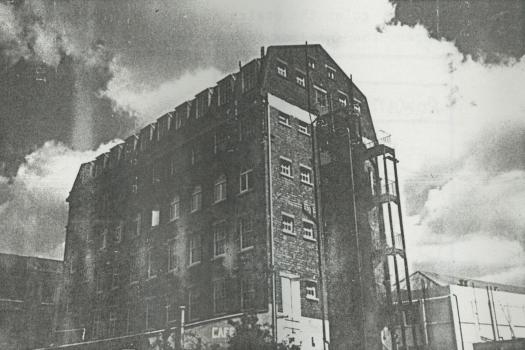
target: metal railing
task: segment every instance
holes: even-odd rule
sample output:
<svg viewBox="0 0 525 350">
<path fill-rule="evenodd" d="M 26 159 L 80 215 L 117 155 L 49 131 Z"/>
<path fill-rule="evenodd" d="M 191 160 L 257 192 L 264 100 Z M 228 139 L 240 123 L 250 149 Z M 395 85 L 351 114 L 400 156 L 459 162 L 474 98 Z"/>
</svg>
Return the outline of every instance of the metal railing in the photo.
<svg viewBox="0 0 525 350">
<path fill-rule="evenodd" d="M 382 195 L 389 195 L 396 196 L 397 198 L 396 181 L 390 180 L 392 181 L 384 182 L 386 181 L 381 181 L 380 186 L 380 190 L 379 194 Z"/>
</svg>

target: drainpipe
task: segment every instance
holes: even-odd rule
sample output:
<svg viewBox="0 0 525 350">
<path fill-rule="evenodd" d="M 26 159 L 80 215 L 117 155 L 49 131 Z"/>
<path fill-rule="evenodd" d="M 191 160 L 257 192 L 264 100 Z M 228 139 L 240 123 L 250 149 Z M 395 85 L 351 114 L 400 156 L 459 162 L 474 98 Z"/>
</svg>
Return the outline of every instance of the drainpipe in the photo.
<svg viewBox="0 0 525 350">
<path fill-rule="evenodd" d="M 178 308 L 180 308 L 180 348 L 181 350 L 184 349 L 184 336 L 185 318 L 185 306 L 182 305 Z"/>
<path fill-rule="evenodd" d="M 271 124 L 270 107 L 266 96 L 265 104 L 266 102 L 267 145 L 266 164 L 267 168 L 266 175 L 268 177 L 267 181 L 268 211 L 269 226 L 268 229 L 269 249 L 270 259 L 269 264 L 271 275 L 271 299 L 272 309 L 271 313 L 272 321 L 272 335 L 274 342 L 277 342 L 277 322 L 276 299 L 276 280 L 274 243 L 273 220 L 273 190 L 272 167 L 271 130 Z"/>
<path fill-rule="evenodd" d="M 487 298 L 489 310 L 490 317 L 493 336 L 494 341 L 498 340 L 497 339 L 496 336 L 496 332 L 494 324 L 494 320 L 493 313 L 490 296 L 489 288 L 487 285 L 486 289 L 487 293 Z"/>
</svg>

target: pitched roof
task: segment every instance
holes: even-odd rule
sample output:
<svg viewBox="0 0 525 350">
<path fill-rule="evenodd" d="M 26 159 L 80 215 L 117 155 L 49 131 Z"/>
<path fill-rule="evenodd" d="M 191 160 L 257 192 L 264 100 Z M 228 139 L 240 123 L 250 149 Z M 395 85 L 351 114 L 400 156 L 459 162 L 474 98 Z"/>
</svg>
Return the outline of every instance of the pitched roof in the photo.
<svg viewBox="0 0 525 350">
<path fill-rule="evenodd" d="M 496 288 L 496 290 L 508 292 L 512 293 L 525 294 L 525 287 L 521 286 L 516 286 L 505 284 L 491 282 L 449 275 L 426 271 L 417 271 L 410 275 L 411 279 L 412 278 L 419 275 L 440 286 L 458 285 L 462 285 L 466 283 L 468 287 L 474 286 L 478 288 L 486 288 L 487 286 L 491 286 Z"/>
</svg>

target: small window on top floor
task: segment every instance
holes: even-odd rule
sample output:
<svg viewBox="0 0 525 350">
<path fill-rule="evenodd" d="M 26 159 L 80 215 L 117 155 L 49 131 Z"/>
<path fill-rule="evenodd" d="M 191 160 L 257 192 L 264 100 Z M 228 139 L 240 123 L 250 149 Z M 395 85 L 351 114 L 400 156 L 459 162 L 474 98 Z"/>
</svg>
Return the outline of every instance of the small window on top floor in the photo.
<svg viewBox="0 0 525 350">
<path fill-rule="evenodd" d="M 307 123 L 302 121 L 298 121 L 298 131 L 306 135 L 310 135 L 310 125 Z"/>
<path fill-rule="evenodd" d="M 154 209 L 153 211 L 152 209 L 151 220 L 151 225 L 152 227 L 156 227 L 159 225 L 160 219 L 160 212 L 158 209 Z"/>
<path fill-rule="evenodd" d="M 314 281 L 305 281 L 306 297 L 306 299 L 314 301 L 318 301 L 319 300 L 317 294 L 317 283 Z"/>
<path fill-rule="evenodd" d="M 346 107 L 348 104 L 348 99 L 347 95 L 341 92 L 339 92 L 338 95 L 338 102 L 341 106 Z"/>
<path fill-rule="evenodd" d="M 287 77 L 287 64 L 283 62 L 279 61 L 277 61 L 277 74 L 285 78 Z"/>
<path fill-rule="evenodd" d="M 308 67 L 311 69 L 315 69 L 316 67 L 316 63 L 315 59 L 311 58 L 313 57 L 308 57 Z"/>
<path fill-rule="evenodd" d="M 336 70 L 333 68 L 327 65 L 326 67 L 327 71 L 327 75 L 329 79 L 334 80 L 335 80 L 335 78 Z"/>
<path fill-rule="evenodd" d="M 302 87 L 306 87 L 306 79 L 305 74 L 299 71 L 296 71 L 296 81 L 297 85 L 298 85 Z"/>
<path fill-rule="evenodd" d="M 288 177 L 292 177 L 292 161 L 289 159 L 284 157 L 280 157 L 280 174 L 285 176 Z"/>
<path fill-rule="evenodd" d="M 281 220 L 281 226 L 282 232 L 290 234 L 295 235 L 294 222 L 294 216 L 290 214 L 284 213 L 282 213 Z"/>
<path fill-rule="evenodd" d="M 292 125 L 291 124 L 291 116 L 280 112 L 278 116 L 278 122 L 283 125 L 288 126 Z"/>
</svg>

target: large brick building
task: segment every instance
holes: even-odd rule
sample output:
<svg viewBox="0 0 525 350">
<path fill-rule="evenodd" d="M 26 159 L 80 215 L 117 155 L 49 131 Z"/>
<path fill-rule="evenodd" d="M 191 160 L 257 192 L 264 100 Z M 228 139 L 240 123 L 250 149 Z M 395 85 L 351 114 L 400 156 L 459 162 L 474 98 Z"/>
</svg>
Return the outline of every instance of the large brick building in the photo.
<svg viewBox="0 0 525 350">
<path fill-rule="evenodd" d="M 185 306 L 185 341 L 190 348 L 190 339 L 204 345 L 225 346 L 232 327 L 227 323 L 248 311 L 256 312 L 261 322 L 269 325 L 275 339 L 301 343 L 303 349 L 322 349 L 329 341 L 332 349 L 380 349 L 383 327 L 391 325 L 390 270 L 394 259 L 404 259 L 402 233 L 391 224 L 385 226 L 384 205 L 398 205 L 397 181 L 388 182 L 388 168 L 392 180 L 397 174 L 394 150 L 378 144 L 366 98 L 320 45 L 300 46 L 273 46 L 235 72 L 168 113 L 93 161 L 82 165 L 68 200 L 70 206 L 65 255 L 66 271 L 59 312 L 58 343 L 85 348 L 148 348 L 164 329 L 178 334 L 182 325 L 180 307 Z M 391 228 L 391 237 L 384 229 Z"/>
<path fill-rule="evenodd" d="M 59 284 L 62 271 L 62 261 L 9 254 L 0 254 L 0 349 L 9 350 L 29 349 L 48 345 L 52 342 L 54 312 L 55 308 L 56 285 Z"/>
</svg>

